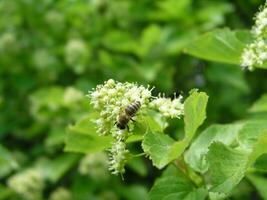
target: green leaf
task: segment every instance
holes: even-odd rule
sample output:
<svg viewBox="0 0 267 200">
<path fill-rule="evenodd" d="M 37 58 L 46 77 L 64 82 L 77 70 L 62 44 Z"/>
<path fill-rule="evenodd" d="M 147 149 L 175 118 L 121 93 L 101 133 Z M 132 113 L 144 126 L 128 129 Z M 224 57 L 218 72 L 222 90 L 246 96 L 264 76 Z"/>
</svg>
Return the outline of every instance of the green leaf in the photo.
<svg viewBox="0 0 267 200">
<path fill-rule="evenodd" d="M 0 145 L 0 178 L 1 178 L 7 175 L 14 170 L 18 168 L 18 164 L 13 156 L 9 150 L 4 147 L 5 146 Z"/>
<path fill-rule="evenodd" d="M 253 164 L 254 164 L 257 159 L 258 158 L 264 154 L 266 154 L 267 152 L 267 147 L 266 149 L 267 143 L 267 130 L 265 129 L 264 128 L 263 132 L 258 138 L 257 142 L 254 143 L 254 147 L 252 152 L 251 152 L 249 156 L 249 160 L 248 167 L 249 167 Z"/>
<path fill-rule="evenodd" d="M 103 39 L 104 46 L 112 50 L 120 52 L 130 53 L 134 53 L 137 48 L 137 46 L 136 42 L 129 33 L 117 30 L 113 30 L 108 32 Z"/>
<path fill-rule="evenodd" d="M 121 199 L 131 200 L 144 199 L 144 200 L 148 199 L 148 193 L 147 188 L 143 185 L 139 184 L 141 185 L 132 184 L 134 185 L 126 185 L 120 184 L 122 185 L 118 185 L 117 189 L 117 193 L 120 195 Z M 115 199 L 113 198 L 106 198 L 109 199 Z"/>
<path fill-rule="evenodd" d="M 174 140 L 167 135 L 164 134 L 160 132 L 153 132 L 149 131 L 145 136 L 143 141 L 142 143 L 142 147 L 145 153 L 147 153 L 155 166 L 159 168 L 162 168 L 171 161 L 171 158 L 169 156 L 170 149 L 175 142 L 175 140 Z"/>
<path fill-rule="evenodd" d="M 1 184 L 0 185 L 0 200 L 4 200 L 9 198 L 13 193 L 12 190 L 6 187 Z"/>
<path fill-rule="evenodd" d="M 228 146 L 238 146 L 243 149 L 248 151 L 252 151 L 259 138 L 264 132 L 267 128 L 267 120 L 249 120 L 233 124 L 219 125 L 213 125 L 208 128 L 202 132 L 199 136 L 192 144 L 189 149 L 185 154 L 185 161 L 195 170 L 199 172 L 204 173 L 208 170 L 208 164 L 206 159 L 206 155 L 209 149 L 210 144 L 215 141 L 220 142 Z"/>
<path fill-rule="evenodd" d="M 255 187 L 259 193 L 260 195 L 263 199 L 263 200 L 267 200 L 267 191 L 266 189 L 267 181 L 266 177 L 261 177 L 263 176 L 249 174 L 249 175 L 246 176 Z"/>
<path fill-rule="evenodd" d="M 127 164 L 127 166 L 133 170 L 134 172 L 143 177 L 147 176 L 148 172 L 148 169 L 143 159 L 143 157 L 135 157 L 131 159 L 130 159 Z"/>
<path fill-rule="evenodd" d="M 267 153 L 263 154 L 257 158 L 253 166 L 255 168 L 259 170 L 262 170 L 267 172 L 267 154 L 265 154 Z"/>
<path fill-rule="evenodd" d="M 162 176 L 158 179 L 156 181 L 149 194 L 149 199 L 154 200 L 203 200 L 206 198 L 207 194 L 206 190 L 202 188 L 196 188 L 190 179 L 189 179 L 179 170 L 173 166 L 169 166 L 165 171 Z"/>
<path fill-rule="evenodd" d="M 160 40 L 161 34 L 161 30 L 160 26 L 153 24 L 147 27 L 146 27 L 142 33 L 142 35 L 140 41 L 140 45 L 138 49 L 137 50 L 137 54 L 142 58 L 149 54 L 149 51 L 153 50 L 153 49 Z"/>
<path fill-rule="evenodd" d="M 89 117 L 84 118 L 77 122 L 74 126 L 69 126 L 65 142 L 65 146 L 64 150 L 68 152 L 92 153 L 98 152 L 103 150 L 111 146 L 113 139 L 109 136 L 99 136 L 97 132 L 96 131 L 95 124 L 91 121 L 93 116 L 89 116 Z"/>
<path fill-rule="evenodd" d="M 151 130 L 145 135 L 142 145 L 144 152 L 148 154 L 154 165 L 159 168 L 162 168 L 168 164 L 168 163 L 177 158 L 181 155 L 189 144 L 193 137 L 197 129 L 203 122 L 206 116 L 206 108 L 208 97 L 205 93 L 201 92 L 194 91 L 186 100 L 184 103 L 184 110 L 185 134 L 185 138 L 180 141 L 176 141 L 161 132 L 158 132 Z"/>
<path fill-rule="evenodd" d="M 261 96 L 260 99 L 259 99 L 253 104 L 249 110 L 251 112 L 267 112 L 267 94 L 265 94 Z"/>
<path fill-rule="evenodd" d="M 153 110 L 149 110 L 147 114 L 148 115 L 144 117 L 144 121 L 145 125 L 149 127 L 150 130 L 154 132 L 154 131 L 163 132 L 164 130 L 167 126 L 168 125 L 166 121 L 166 118 L 164 117 L 159 113 Z"/>
<path fill-rule="evenodd" d="M 185 139 L 187 140 L 191 140 L 199 126 L 203 123 L 206 117 L 206 108 L 208 100 L 208 96 L 203 92 L 199 92 L 195 91 L 185 100 L 184 105 L 184 113 L 185 133 Z"/>
<path fill-rule="evenodd" d="M 215 142 L 210 145 L 208 154 L 207 155 L 207 160 L 209 164 L 209 169 L 208 173 L 210 177 L 210 182 L 211 186 L 209 190 L 212 192 L 215 192 L 228 194 L 242 179 L 246 170 L 248 161 L 248 153 L 241 150 L 231 148 L 219 142 Z"/>
<path fill-rule="evenodd" d="M 40 171 L 43 176 L 48 180 L 54 183 L 58 181 L 61 177 L 75 165 L 80 158 L 80 156 L 76 154 L 64 154 L 59 156 L 55 159 L 51 160 L 45 159 L 41 159 L 36 165 L 37 167 Z"/>
<path fill-rule="evenodd" d="M 244 123 L 244 125 L 240 131 L 239 135 L 238 133 L 238 139 L 237 137 L 240 146 L 244 149 L 251 150 L 253 149 L 261 136 L 266 132 L 267 128 L 267 121 L 265 120 L 249 120 Z"/>
<path fill-rule="evenodd" d="M 263 132 L 258 138 L 257 142 L 255 142 L 252 149 L 245 149 L 240 146 L 233 148 L 227 146 L 219 142 L 212 143 L 209 148 L 209 151 L 207 155 L 207 161 L 209 165 L 208 173 L 210 177 L 210 192 L 220 193 L 223 194 L 228 195 L 235 186 L 241 181 L 248 169 L 248 168 L 252 166 L 257 159 L 259 157 L 267 152 L 266 145 L 267 147 L 267 133 L 264 129 Z"/>
<path fill-rule="evenodd" d="M 218 125 L 213 125 L 209 127 L 201 133 L 197 139 L 193 142 L 189 149 L 185 154 L 185 160 L 190 166 L 192 168 L 196 171 L 203 173 L 205 173 L 208 169 L 208 164 L 206 160 L 206 155 L 208 151 L 209 145 L 215 141 L 218 141 L 224 144 L 229 145 L 234 144 L 232 143 L 236 142 L 236 138 L 239 132 L 243 125 L 239 123 L 238 124 Z"/>
<path fill-rule="evenodd" d="M 232 31 L 228 29 L 218 29 L 207 33 L 199 37 L 193 41 L 185 48 L 184 52 L 191 55 L 204 59 L 211 61 L 213 61 L 239 65 L 240 61 L 241 55 L 246 44 L 250 42 L 252 37 L 249 31 L 245 30 Z"/>
</svg>

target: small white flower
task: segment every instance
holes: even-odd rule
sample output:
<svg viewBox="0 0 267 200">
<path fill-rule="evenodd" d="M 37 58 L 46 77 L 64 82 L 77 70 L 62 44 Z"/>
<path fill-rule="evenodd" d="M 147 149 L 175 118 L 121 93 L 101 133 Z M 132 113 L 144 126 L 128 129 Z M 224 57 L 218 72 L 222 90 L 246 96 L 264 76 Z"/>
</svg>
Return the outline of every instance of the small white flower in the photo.
<svg viewBox="0 0 267 200">
<path fill-rule="evenodd" d="M 265 5 L 261 10 L 260 12 L 256 14 L 255 20 L 255 24 L 251 31 L 255 39 L 252 43 L 247 45 L 244 50 L 241 57 L 241 66 L 244 68 L 248 68 L 249 70 L 253 70 L 256 65 L 261 66 L 267 59 L 267 45 L 266 41 L 267 37 L 267 4 L 265 4 Z"/>
<path fill-rule="evenodd" d="M 84 41 L 80 39 L 72 39 L 68 41 L 65 48 L 65 59 L 67 64 L 78 74 L 79 74 L 85 71 L 86 65 L 87 60 L 91 57 L 91 52 L 90 48 L 86 45 L 85 41 Z"/>
<path fill-rule="evenodd" d="M 242 55 L 242 61 L 241 66 L 244 68 L 248 68 L 249 70 L 253 69 L 253 66 L 256 62 L 256 55 L 253 49 L 249 47 L 247 47 L 244 51 Z"/>
<path fill-rule="evenodd" d="M 160 97 L 159 97 L 155 99 L 150 103 L 150 107 L 151 107 L 158 110 L 163 116 L 173 118 L 180 118 L 183 113 L 184 108 L 182 103 L 181 102 L 182 96 L 179 96 L 179 97 L 172 100 L 170 98 Z"/>
<path fill-rule="evenodd" d="M 65 91 L 63 97 L 64 103 L 66 103 L 68 105 L 72 104 L 79 101 L 83 98 L 83 96 L 82 92 L 72 87 L 68 87 Z"/>
<path fill-rule="evenodd" d="M 72 198 L 71 192 L 68 189 L 62 187 L 58 188 L 50 194 L 49 200 L 71 200 Z"/>
<path fill-rule="evenodd" d="M 29 169 L 25 171 L 15 175 L 8 179 L 8 186 L 17 193 L 22 196 L 26 199 L 31 200 L 40 200 L 42 197 L 42 191 L 44 188 L 44 180 L 39 171 L 35 169 Z"/>
<path fill-rule="evenodd" d="M 104 152 L 100 152 L 98 153 L 92 154 L 88 154 L 80 161 L 79 168 L 79 173 L 83 175 L 88 175 L 92 178 L 96 180 L 104 180 L 108 178 L 108 160 L 107 156 Z"/>
<path fill-rule="evenodd" d="M 112 173 L 113 174 L 117 174 L 121 173 L 121 174 L 125 172 L 124 166 L 128 160 L 129 152 L 126 148 L 126 146 L 125 142 L 120 141 L 116 141 L 110 150 L 110 160 L 109 165 L 110 163 L 109 169 Z"/>
</svg>

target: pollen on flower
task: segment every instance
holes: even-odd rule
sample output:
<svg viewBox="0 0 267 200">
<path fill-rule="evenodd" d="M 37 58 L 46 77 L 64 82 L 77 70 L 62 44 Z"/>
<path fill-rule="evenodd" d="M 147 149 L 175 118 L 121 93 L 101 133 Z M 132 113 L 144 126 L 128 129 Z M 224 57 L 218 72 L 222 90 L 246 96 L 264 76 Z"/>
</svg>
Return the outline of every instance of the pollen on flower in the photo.
<svg viewBox="0 0 267 200">
<path fill-rule="evenodd" d="M 155 99 L 150 103 L 150 107 L 158 110 L 163 116 L 173 118 L 179 118 L 183 115 L 184 109 L 184 107 L 181 101 L 182 100 L 182 96 L 179 96 L 179 97 L 172 100 L 170 99 L 172 98 L 160 97 L 159 97 Z"/>
<path fill-rule="evenodd" d="M 120 141 L 116 141 L 113 145 L 111 149 L 110 148 L 109 169 L 112 173 L 113 174 L 121 174 L 125 172 L 125 168 L 124 167 L 127 161 L 129 156 L 129 152 L 126 148 L 126 146 L 125 142 Z"/>
</svg>

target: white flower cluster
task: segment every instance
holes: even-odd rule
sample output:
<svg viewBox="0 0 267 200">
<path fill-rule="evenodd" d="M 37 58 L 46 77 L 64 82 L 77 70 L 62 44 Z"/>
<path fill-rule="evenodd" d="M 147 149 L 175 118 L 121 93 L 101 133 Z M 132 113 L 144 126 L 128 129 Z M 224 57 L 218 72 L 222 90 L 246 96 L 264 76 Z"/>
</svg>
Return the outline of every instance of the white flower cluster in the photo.
<svg viewBox="0 0 267 200">
<path fill-rule="evenodd" d="M 255 65 L 261 66 L 267 59 L 267 41 L 266 43 L 267 35 L 267 2 L 265 5 L 257 15 L 256 14 L 255 20 L 255 24 L 253 28 L 252 29 L 252 33 L 255 39 L 252 43 L 247 45 L 242 54 L 241 61 L 241 66 L 250 70 L 253 70 Z"/>
<path fill-rule="evenodd" d="M 24 198 L 28 200 L 38 200 L 42 199 L 42 191 L 44 188 L 44 180 L 40 173 L 40 172 L 35 169 L 29 169 L 21 173 L 15 175 L 11 177 L 8 181 L 8 186 L 13 190 Z"/>
<path fill-rule="evenodd" d="M 151 91 L 149 87 L 139 86 L 133 83 L 121 83 L 110 79 L 102 85 L 98 85 L 93 91 L 89 92 L 89 96 L 91 100 L 93 107 L 100 115 L 99 119 L 96 120 L 97 130 L 100 135 L 106 135 L 110 134 L 115 138 L 115 142 L 112 147 L 110 153 L 109 169 L 115 174 L 122 173 L 124 172 L 124 165 L 126 161 L 126 156 L 128 152 L 124 143 L 127 138 L 129 134 L 126 130 L 119 130 L 114 124 L 117 120 L 118 116 L 123 113 L 126 107 L 135 102 L 138 101 L 141 103 L 141 109 L 145 108 L 149 103 L 151 96 Z"/>
<path fill-rule="evenodd" d="M 255 25 L 252 30 L 254 35 L 259 37 L 263 37 L 266 38 L 267 36 L 266 37 L 267 31 L 267 3 L 265 3 L 265 5 L 261 8 L 260 12 L 257 13 L 255 19 Z"/>
<path fill-rule="evenodd" d="M 136 84 L 126 82 L 126 83 L 115 82 L 114 80 L 110 79 L 103 84 L 105 85 L 98 85 L 95 90 L 89 93 L 89 97 L 91 98 L 91 102 L 95 110 L 100 113 L 100 118 L 96 122 L 98 129 L 98 133 L 102 135 L 113 134 L 111 131 L 114 127 L 114 123 L 117 121 L 117 117 L 124 111 L 127 106 L 136 101 L 141 102 L 141 109 L 147 106 L 149 102 L 151 95 L 151 90 L 142 86 L 139 86 Z M 120 132 L 115 130 L 115 134 L 116 134 L 121 135 Z"/>
<path fill-rule="evenodd" d="M 104 152 L 100 152 L 98 153 L 92 154 L 88 154 L 80 161 L 79 168 L 79 173 L 83 175 L 88 175 L 92 178 L 96 180 L 104 180 L 108 178 L 108 159 L 105 153 Z"/>
<path fill-rule="evenodd" d="M 62 187 L 58 188 L 50 194 L 49 200 L 72 200 L 72 196 L 70 191 L 65 188 Z"/>
<path fill-rule="evenodd" d="M 171 118 L 180 118 L 183 114 L 184 110 L 184 106 L 181 101 L 182 100 L 182 96 L 179 96 L 179 97 L 172 100 L 169 98 L 163 97 L 159 97 L 150 102 L 150 107 L 151 107 L 158 110 L 163 116 Z"/>
<path fill-rule="evenodd" d="M 83 40 L 79 39 L 70 39 L 66 45 L 65 50 L 65 59 L 67 64 L 73 68 L 74 72 L 75 72 L 78 74 L 79 74 L 85 71 L 86 65 L 87 60 L 91 57 L 91 51 L 90 49 Z"/>
<path fill-rule="evenodd" d="M 119 141 L 115 143 L 110 150 L 110 159 L 109 163 L 110 163 L 109 169 L 113 174 L 124 173 L 125 171 L 124 167 L 127 161 L 129 156 L 129 152 L 126 148 L 126 146 L 125 142 L 121 141 Z"/>
<path fill-rule="evenodd" d="M 64 92 L 63 96 L 63 100 L 66 105 L 70 105 L 75 103 L 81 100 L 82 100 L 83 96 L 83 93 L 79 90 L 78 90 L 73 87 L 67 87 Z"/>
<path fill-rule="evenodd" d="M 143 113 L 141 111 L 147 108 L 152 108 L 158 110 L 163 116 L 173 118 L 175 117 L 178 118 L 183 114 L 183 105 L 181 102 L 181 96 L 172 100 L 169 98 L 162 97 L 156 98 L 152 98 L 151 89 L 148 87 L 140 86 L 136 84 L 132 83 L 121 83 L 110 79 L 102 85 L 98 85 L 93 91 L 89 92 L 89 97 L 94 109 L 98 112 L 100 116 L 95 121 L 97 128 L 97 132 L 101 135 L 111 135 L 116 140 L 110 150 L 109 166 L 109 170 L 114 174 L 124 173 L 124 166 L 129 156 L 129 152 L 126 148 L 125 142 L 131 133 L 134 128 L 134 124 L 131 124 L 129 131 L 124 129 L 122 130 L 116 127 L 115 123 L 117 122 L 119 116 L 125 112 L 126 107 L 127 107 L 135 102 L 139 101 L 141 105 L 138 112 L 139 113 Z M 138 120 L 138 114 L 137 115 Z"/>
<path fill-rule="evenodd" d="M 10 52 L 14 52 L 18 47 L 18 42 L 15 34 L 11 32 L 6 32 L 0 35 L 0 54 L 3 53 Z"/>
</svg>

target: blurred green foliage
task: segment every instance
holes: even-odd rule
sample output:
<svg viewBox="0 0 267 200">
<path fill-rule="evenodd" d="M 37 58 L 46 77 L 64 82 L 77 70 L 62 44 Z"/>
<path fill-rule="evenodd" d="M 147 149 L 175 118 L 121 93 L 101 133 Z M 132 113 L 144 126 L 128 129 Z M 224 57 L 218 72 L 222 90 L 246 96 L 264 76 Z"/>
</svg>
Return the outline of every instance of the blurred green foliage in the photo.
<svg viewBox="0 0 267 200">
<path fill-rule="evenodd" d="M 264 1 L 258 0 L 243 1 L 239 0 L 202 0 L 198 1 L 190 0 L 70 0 L 61 1 L 43 0 L 0 0 L 0 170 L 0 199 L 13 199 L 30 198 L 27 194 L 27 184 L 18 179 L 11 181 L 15 176 L 31 174 L 33 181 L 39 180 L 36 187 L 31 189 L 40 193 L 43 198 L 52 200 L 67 199 L 83 200 L 92 199 L 124 199 L 131 200 L 147 199 L 147 192 L 159 174 L 146 159 L 138 158 L 130 162 L 123 181 L 118 177 L 111 176 L 103 168 L 104 179 L 96 180 L 89 175 L 80 173 L 79 168 L 83 155 L 63 153 L 63 145 L 67 127 L 91 112 L 89 102 L 85 95 L 89 90 L 110 77 L 120 81 L 131 81 L 156 86 L 158 92 L 165 92 L 168 96 L 175 92 L 185 94 L 192 88 L 197 87 L 209 94 L 209 100 L 206 125 L 212 122 L 227 122 L 246 117 L 249 107 L 252 116 L 254 111 L 266 111 L 265 95 L 250 108 L 251 103 L 267 92 L 266 71 L 258 69 L 254 73 L 242 71 L 240 67 L 229 64 L 213 63 L 183 54 L 184 47 L 200 34 L 220 27 L 241 28 L 250 28 L 254 14 Z M 244 180 L 233 194 L 232 199 L 250 199 L 256 191 L 248 181 Z M 256 185 L 262 196 L 267 196 L 261 187 L 262 179 L 250 175 L 249 180 Z M 170 122 L 169 132 L 180 132 L 182 126 Z M 131 148 L 138 152 L 140 148 L 131 143 Z M 19 184 L 26 185 L 26 189 L 17 189 Z M 189 181 L 188 187 L 194 187 Z M 172 137 L 180 137 L 178 134 Z"/>
</svg>

